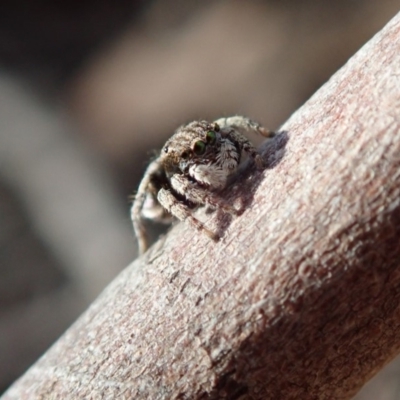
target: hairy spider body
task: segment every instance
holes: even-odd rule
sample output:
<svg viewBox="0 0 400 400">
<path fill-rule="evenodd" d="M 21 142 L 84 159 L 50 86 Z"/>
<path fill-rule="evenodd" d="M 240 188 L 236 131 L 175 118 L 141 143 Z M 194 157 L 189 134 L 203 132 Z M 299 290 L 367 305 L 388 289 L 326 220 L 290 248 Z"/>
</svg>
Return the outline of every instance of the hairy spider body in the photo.
<svg viewBox="0 0 400 400">
<path fill-rule="evenodd" d="M 146 230 L 143 219 L 150 219 L 157 222 L 171 223 L 174 217 L 182 221 L 185 220 L 214 240 L 218 241 L 219 235 L 206 227 L 193 215 L 194 211 L 198 206 L 205 205 L 234 214 L 239 213 L 217 193 L 226 187 L 236 172 L 242 160 L 242 154 L 245 153 L 254 160 L 257 167 L 261 169 L 264 165 L 263 159 L 254 146 L 243 134 L 248 131 L 253 131 L 269 138 L 275 136 L 273 132 L 268 131 L 255 122 L 239 115 L 227 118 L 221 118 L 211 123 L 206 121 L 195 121 L 179 128 L 175 133 L 165 144 L 157 158 L 151 162 L 146 170 L 131 209 L 131 216 L 136 236 L 138 240 L 140 253 L 145 252 L 148 246 Z"/>
</svg>

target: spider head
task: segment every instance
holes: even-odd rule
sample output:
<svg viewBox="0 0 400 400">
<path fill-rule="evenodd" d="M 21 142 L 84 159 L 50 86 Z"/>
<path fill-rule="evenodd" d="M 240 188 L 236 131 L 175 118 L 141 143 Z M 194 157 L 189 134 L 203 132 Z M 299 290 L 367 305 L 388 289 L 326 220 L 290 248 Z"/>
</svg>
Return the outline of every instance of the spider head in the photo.
<svg viewBox="0 0 400 400">
<path fill-rule="evenodd" d="M 210 165 L 216 162 L 220 146 L 220 129 L 217 123 L 209 123 L 205 121 L 197 121 L 189 124 L 178 129 L 176 133 L 167 141 L 161 152 L 161 158 L 168 178 L 175 173 L 182 173 L 186 174 L 191 166 L 196 165 Z"/>
</svg>

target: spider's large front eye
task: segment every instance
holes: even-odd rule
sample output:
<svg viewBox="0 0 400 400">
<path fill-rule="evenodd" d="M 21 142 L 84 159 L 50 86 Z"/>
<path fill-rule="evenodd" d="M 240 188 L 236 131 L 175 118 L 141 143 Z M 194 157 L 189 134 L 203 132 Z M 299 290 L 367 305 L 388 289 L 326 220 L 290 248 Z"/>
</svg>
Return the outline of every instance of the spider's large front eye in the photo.
<svg viewBox="0 0 400 400">
<path fill-rule="evenodd" d="M 188 159 L 189 157 L 189 152 L 185 151 L 181 153 L 181 158 L 184 159 Z"/>
<path fill-rule="evenodd" d="M 194 145 L 193 150 L 195 154 L 200 155 L 204 154 L 206 149 L 206 143 L 205 143 L 202 141 L 196 141 Z"/>
<path fill-rule="evenodd" d="M 213 131 L 208 131 L 206 135 L 206 137 L 207 143 L 211 144 L 211 145 L 215 143 L 216 139 L 216 133 Z"/>
</svg>

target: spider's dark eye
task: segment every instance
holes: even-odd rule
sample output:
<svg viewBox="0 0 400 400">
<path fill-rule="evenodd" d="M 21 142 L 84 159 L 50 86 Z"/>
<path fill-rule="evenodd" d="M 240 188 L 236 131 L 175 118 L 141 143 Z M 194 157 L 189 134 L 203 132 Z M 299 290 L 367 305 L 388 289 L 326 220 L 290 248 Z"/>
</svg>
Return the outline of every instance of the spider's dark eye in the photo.
<svg viewBox="0 0 400 400">
<path fill-rule="evenodd" d="M 220 126 L 216 123 L 214 123 L 214 128 L 215 132 L 219 132 L 220 130 Z"/>
<path fill-rule="evenodd" d="M 181 153 L 181 158 L 184 159 L 188 159 L 189 157 L 189 153 L 186 151 L 185 151 Z"/>
<path fill-rule="evenodd" d="M 204 154 L 204 153 L 206 149 L 206 143 L 205 143 L 202 141 L 196 141 L 194 145 L 193 150 L 195 154 L 200 155 Z"/>
<path fill-rule="evenodd" d="M 169 148 L 167 147 L 169 146 L 165 146 L 163 150 L 165 153 L 168 153 Z"/>
<path fill-rule="evenodd" d="M 207 143 L 211 144 L 211 145 L 215 143 L 216 139 L 216 133 L 213 131 L 208 131 L 206 135 L 206 137 Z"/>
</svg>

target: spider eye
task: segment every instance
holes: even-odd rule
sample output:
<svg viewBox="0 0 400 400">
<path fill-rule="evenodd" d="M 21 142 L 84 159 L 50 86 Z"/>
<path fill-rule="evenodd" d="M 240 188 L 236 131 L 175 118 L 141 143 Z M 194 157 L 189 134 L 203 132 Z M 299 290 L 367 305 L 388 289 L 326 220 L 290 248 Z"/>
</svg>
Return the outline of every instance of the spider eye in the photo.
<svg viewBox="0 0 400 400">
<path fill-rule="evenodd" d="M 185 151 L 181 153 L 181 158 L 184 159 L 188 159 L 189 157 L 189 152 Z"/>
<path fill-rule="evenodd" d="M 196 141 L 194 145 L 193 150 L 195 154 L 200 155 L 204 154 L 204 153 L 206 149 L 206 143 L 202 141 Z"/>
<path fill-rule="evenodd" d="M 219 132 L 220 130 L 220 126 L 216 123 L 214 123 L 214 128 L 215 132 Z"/>
<path fill-rule="evenodd" d="M 215 143 L 216 139 L 216 133 L 213 131 L 208 131 L 206 135 L 206 137 L 207 143 L 211 144 L 211 145 Z"/>
<path fill-rule="evenodd" d="M 163 150 L 165 153 L 168 153 L 169 149 L 168 146 L 165 146 Z"/>
</svg>

